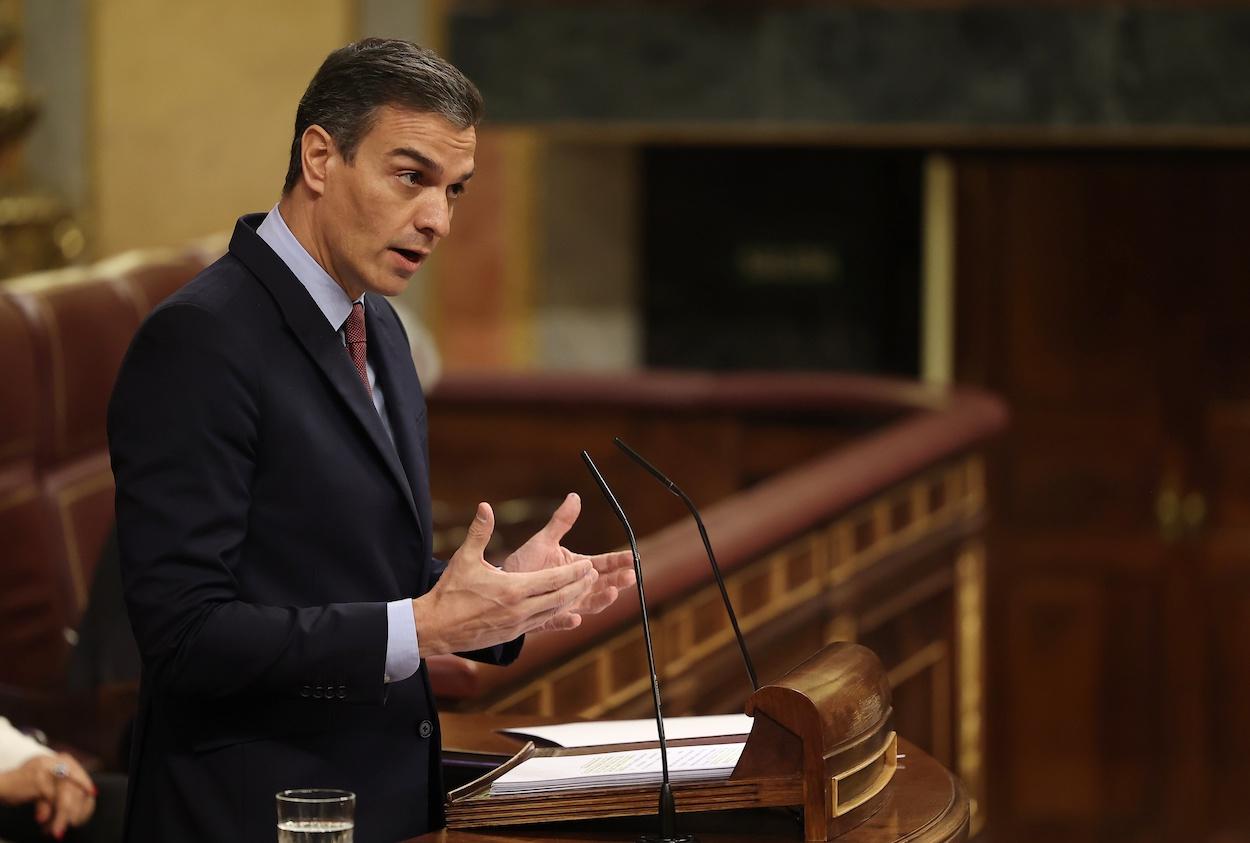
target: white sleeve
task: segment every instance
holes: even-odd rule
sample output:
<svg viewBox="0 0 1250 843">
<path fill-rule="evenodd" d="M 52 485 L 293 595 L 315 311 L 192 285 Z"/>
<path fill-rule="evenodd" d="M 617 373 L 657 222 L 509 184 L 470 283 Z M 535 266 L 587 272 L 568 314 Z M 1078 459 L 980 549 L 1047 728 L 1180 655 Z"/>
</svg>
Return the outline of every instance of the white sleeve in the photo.
<svg viewBox="0 0 1250 843">
<path fill-rule="evenodd" d="M 52 754 L 51 750 L 12 727 L 7 719 L 0 717 L 0 771 L 7 771 L 19 766 L 32 757 L 41 754 Z"/>
</svg>

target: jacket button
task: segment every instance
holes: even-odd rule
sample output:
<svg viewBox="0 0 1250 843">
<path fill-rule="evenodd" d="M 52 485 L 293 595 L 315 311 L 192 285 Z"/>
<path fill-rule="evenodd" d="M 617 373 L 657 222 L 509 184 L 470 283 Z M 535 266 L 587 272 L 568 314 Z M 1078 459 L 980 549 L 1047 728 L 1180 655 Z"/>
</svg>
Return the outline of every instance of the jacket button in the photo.
<svg viewBox="0 0 1250 843">
<path fill-rule="evenodd" d="M 310 686 L 306 685 L 300 689 L 299 693 L 300 697 L 306 698 L 310 696 L 311 692 Z"/>
<path fill-rule="evenodd" d="M 347 690 L 346 686 L 341 685 L 338 689 L 338 695 L 337 695 L 339 699 L 345 699 L 347 695 Z"/>
<path fill-rule="evenodd" d="M 430 720 L 422 720 L 418 727 L 418 733 L 421 738 L 429 738 L 433 733 L 433 726 Z"/>
<path fill-rule="evenodd" d="M 321 699 L 323 696 L 323 686 L 318 685 L 314 688 L 312 697 L 315 699 Z"/>
</svg>

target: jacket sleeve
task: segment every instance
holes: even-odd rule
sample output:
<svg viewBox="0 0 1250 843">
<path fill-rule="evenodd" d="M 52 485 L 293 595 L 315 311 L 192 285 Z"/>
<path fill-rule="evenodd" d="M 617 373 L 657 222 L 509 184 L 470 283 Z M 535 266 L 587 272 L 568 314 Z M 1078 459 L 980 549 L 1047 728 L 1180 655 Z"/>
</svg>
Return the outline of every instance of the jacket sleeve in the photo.
<svg viewBox="0 0 1250 843">
<path fill-rule="evenodd" d="M 244 695 L 306 696 L 310 685 L 334 686 L 346 702 L 382 701 L 387 628 L 385 603 L 341 603 L 302 608 L 256 604 L 241 599 L 235 573 L 248 525 L 251 484 L 259 453 L 258 418 L 265 399 L 257 371 L 263 363 L 256 348 L 232 321 L 195 305 L 181 303 L 158 308 L 139 331 L 124 361 L 109 407 L 108 425 L 111 459 L 117 486 L 116 508 L 125 598 L 148 681 L 180 695 L 217 698 Z"/>
</svg>

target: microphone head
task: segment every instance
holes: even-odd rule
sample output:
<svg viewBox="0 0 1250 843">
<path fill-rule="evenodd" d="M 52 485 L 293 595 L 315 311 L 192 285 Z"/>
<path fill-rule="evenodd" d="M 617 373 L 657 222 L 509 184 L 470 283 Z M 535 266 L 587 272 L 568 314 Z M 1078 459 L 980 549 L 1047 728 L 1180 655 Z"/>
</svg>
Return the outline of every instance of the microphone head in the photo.
<svg viewBox="0 0 1250 843">
<path fill-rule="evenodd" d="M 619 437 L 614 437 L 613 441 L 615 445 L 636 463 L 662 483 L 668 487 L 669 491 L 678 494 L 676 484 L 665 475 L 656 467 L 629 446 Z"/>
</svg>

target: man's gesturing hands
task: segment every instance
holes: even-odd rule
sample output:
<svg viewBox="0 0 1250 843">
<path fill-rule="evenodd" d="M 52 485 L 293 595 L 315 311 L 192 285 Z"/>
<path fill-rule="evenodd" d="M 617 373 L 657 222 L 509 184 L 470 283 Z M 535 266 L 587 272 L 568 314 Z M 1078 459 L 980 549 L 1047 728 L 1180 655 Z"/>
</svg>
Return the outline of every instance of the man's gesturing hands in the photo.
<svg viewBox="0 0 1250 843">
<path fill-rule="evenodd" d="M 577 602 L 544 623 L 538 630 L 553 630 L 572 629 L 580 624 L 582 614 L 595 614 L 605 609 L 617 599 L 620 589 L 632 586 L 635 581 L 631 551 L 621 551 L 593 556 L 574 553 L 563 547 L 560 542 L 574 524 L 580 512 L 581 503 L 578 495 L 570 493 L 556 510 L 546 525 L 504 561 L 503 570 L 511 572 L 525 572 L 546 570 L 590 561 L 598 575 L 592 587 Z"/>
<path fill-rule="evenodd" d="M 500 570 L 482 557 L 495 523 L 490 505 L 481 502 L 464 542 L 449 561 L 446 569 L 431 591 L 412 602 L 421 656 L 476 650 L 506 642 L 524 633 L 542 629 L 571 629 L 580 623 L 580 614 L 602 611 L 615 600 L 620 589 L 634 583 L 630 552 L 619 552 L 590 557 L 568 551 L 559 544 L 580 513 L 580 499 L 571 493 L 554 513 L 549 523 L 506 560 Z"/>
</svg>

